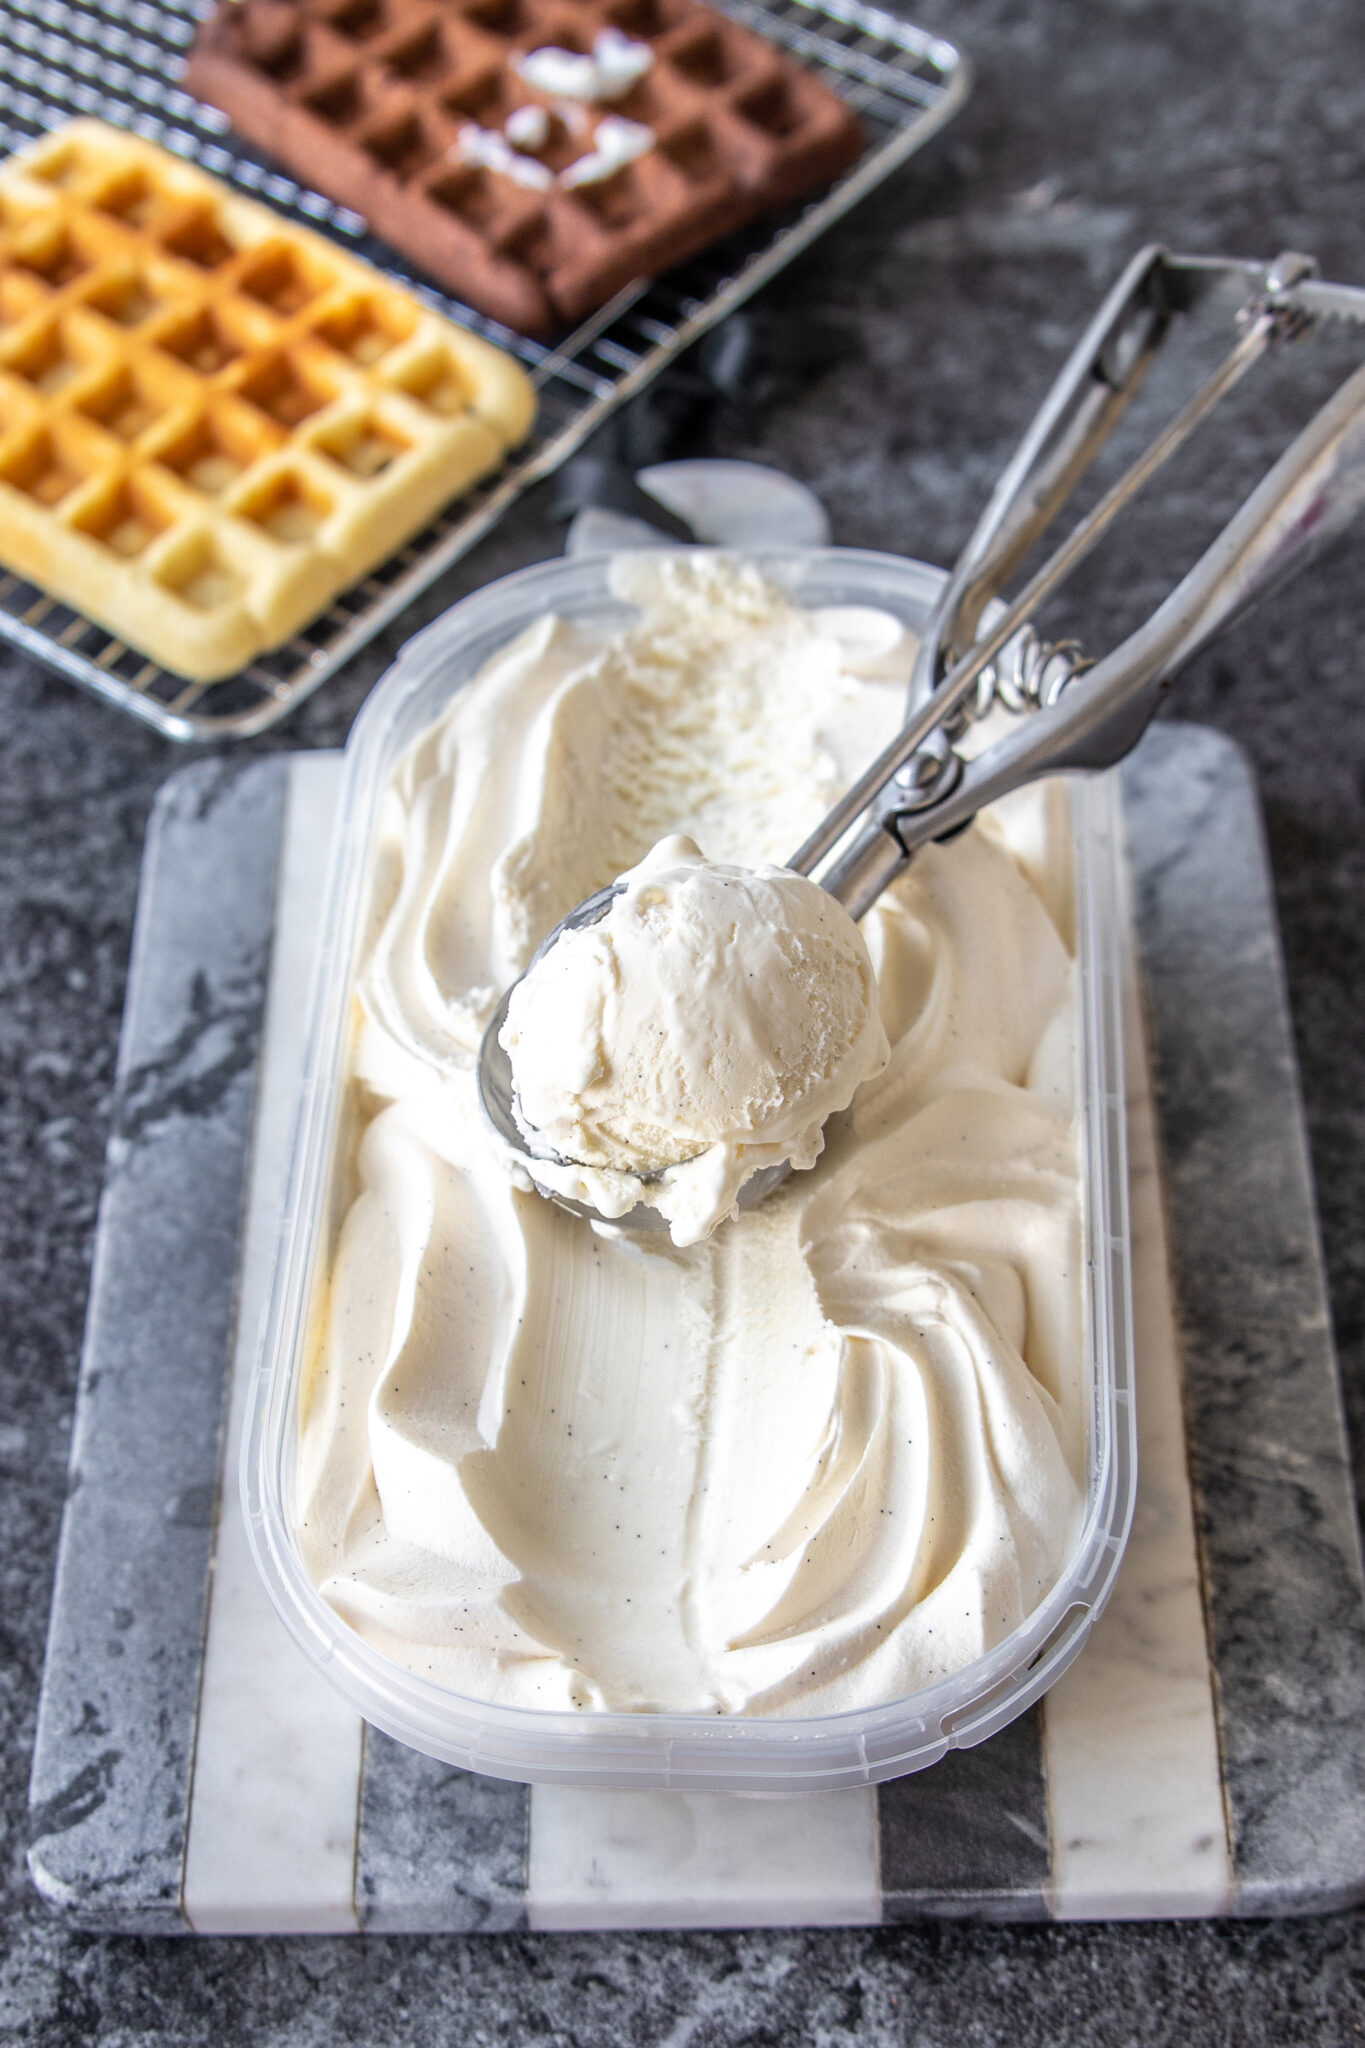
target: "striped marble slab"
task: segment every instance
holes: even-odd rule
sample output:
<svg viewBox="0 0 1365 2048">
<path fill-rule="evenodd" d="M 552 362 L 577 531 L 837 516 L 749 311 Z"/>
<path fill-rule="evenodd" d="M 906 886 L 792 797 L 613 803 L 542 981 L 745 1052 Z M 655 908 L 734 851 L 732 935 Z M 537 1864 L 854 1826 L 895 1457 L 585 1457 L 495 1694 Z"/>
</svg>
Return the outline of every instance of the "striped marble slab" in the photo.
<svg viewBox="0 0 1365 2048">
<path fill-rule="evenodd" d="M 270 1611 L 248 1556 L 235 1483 L 244 1386 L 277 1219 L 313 933 L 337 782 L 337 756 L 186 768 L 166 785 L 149 837 L 84 1363 L 34 1766 L 31 1867 L 41 1891 L 77 1924 L 148 1932 L 411 1931 L 862 1923 L 934 1915 L 1011 1920 L 1313 1911 L 1365 1896 L 1365 1591 L 1276 932 L 1254 792 L 1238 752 L 1212 732 L 1164 726 L 1125 769 L 1137 932 L 1157 1090 L 1149 1088 L 1134 986 L 1129 1037 L 1141 1480 L 1136 1526 L 1115 1596 L 1084 1654 L 1038 1708 L 986 1743 L 896 1784 L 800 1799 L 522 1787 L 457 1771 L 366 1729 L 303 1659 Z"/>
</svg>

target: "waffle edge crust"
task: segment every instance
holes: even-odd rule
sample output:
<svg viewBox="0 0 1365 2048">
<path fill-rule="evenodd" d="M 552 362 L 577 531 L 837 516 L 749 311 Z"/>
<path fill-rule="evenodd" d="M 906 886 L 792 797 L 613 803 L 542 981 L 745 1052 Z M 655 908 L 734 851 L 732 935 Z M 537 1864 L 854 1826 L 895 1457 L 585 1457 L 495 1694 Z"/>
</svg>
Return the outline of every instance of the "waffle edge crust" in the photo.
<svg viewBox="0 0 1365 2048">
<path fill-rule="evenodd" d="M 536 402 L 527 376 L 511 357 L 431 311 L 362 262 L 152 144 L 91 120 L 76 120 L 0 165 L 0 561 L 173 672 L 200 683 L 224 678 L 284 642 L 426 523 L 443 504 L 494 468 L 531 429 Z"/>
<path fill-rule="evenodd" d="M 831 180 L 861 156 L 866 137 L 851 107 L 772 43 L 695 0 L 223 0 L 197 38 L 184 83 L 310 184 L 360 213 L 373 229 L 462 300 L 523 335 L 545 337 L 580 322 L 635 279 L 655 275 L 765 212 Z M 590 52 L 603 30 L 649 48 L 645 75 L 594 109 L 650 130 L 653 146 L 598 182 L 565 182 L 561 175 L 590 145 L 563 124 L 564 102 L 526 82 L 517 66 L 534 51 Z M 551 134 L 535 152 L 555 181 L 544 190 L 470 157 L 463 139 L 471 128 L 502 137 L 507 119 L 532 105 L 551 113 Z"/>
</svg>

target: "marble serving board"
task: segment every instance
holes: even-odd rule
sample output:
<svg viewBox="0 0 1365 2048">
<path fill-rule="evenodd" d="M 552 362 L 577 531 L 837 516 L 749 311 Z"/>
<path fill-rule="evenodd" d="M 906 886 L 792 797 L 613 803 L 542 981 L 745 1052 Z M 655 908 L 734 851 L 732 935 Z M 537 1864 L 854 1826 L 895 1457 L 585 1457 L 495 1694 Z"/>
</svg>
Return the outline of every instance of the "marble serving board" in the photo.
<svg viewBox="0 0 1365 2048">
<path fill-rule="evenodd" d="M 1365 1612 L 1358 1535 L 1276 928 L 1255 792 L 1238 751 L 1211 731 L 1156 728 L 1123 773 L 1153 1091 L 1131 975 L 1129 1089 L 1141 1482 L 1134 1533 L 1113 1600 L 1082 1656 L 1039 1707 L 987 1742 L 895 1783 L 798 1799 L 518 1786 L 448 1768 L 366 1728 L 303 1658 L 271 1611 L 250 1563 L 236 1485 L 243 1392 L 279 1213 L 308 979 L 340 757 L 190 765 L 167 782 L 149 830 L 35 1753 L 30 1865 L 41 1892 L 76 1925 L 133 1932 L 426 1931 L 877 1922 L 936 1915 L 1000 1920 L 1286 1913 L 1327 1909 L 1365 1896 Z"/>
</svg>

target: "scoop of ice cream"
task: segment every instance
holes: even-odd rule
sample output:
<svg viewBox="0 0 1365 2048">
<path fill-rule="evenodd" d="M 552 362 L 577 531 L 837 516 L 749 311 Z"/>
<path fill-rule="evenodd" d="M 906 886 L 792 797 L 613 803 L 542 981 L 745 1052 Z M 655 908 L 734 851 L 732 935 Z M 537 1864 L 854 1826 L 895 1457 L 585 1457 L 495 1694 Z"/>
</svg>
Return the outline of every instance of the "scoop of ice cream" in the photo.
<svg viewBox="0 0 1365 2048">
<path fill-rule="evenodd" d="M 733 1212 L 740 1187 L 758 1169 L 784 1160 L 809 1168 L 822 1150 L 824 1124 L 889 1057 L 874 972 L 862 935 L 843 907 L 811 880 L 780 867 L 745 868 L 709 863 L 690 838 L 666 838 L 632 871 L 597 924 L 563 933 L 514 989 L 500 1040 L 510 1058 L 519 1122 L 539 1157 L 530 1169 L 541 1184 L 617 1217 L 644 1198 L 664 1216 L 678 1245 L 702 1238 Z"/>
</svg>

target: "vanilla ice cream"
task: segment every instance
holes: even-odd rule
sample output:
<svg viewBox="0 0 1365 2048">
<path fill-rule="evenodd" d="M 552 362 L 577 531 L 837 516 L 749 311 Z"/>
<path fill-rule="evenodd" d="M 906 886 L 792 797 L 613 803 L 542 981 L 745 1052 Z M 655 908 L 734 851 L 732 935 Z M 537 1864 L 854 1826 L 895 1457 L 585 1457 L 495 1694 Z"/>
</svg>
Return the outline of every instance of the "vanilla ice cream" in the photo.
<svg viewBox="0 0 1365 2048">
<path fill-rule="evenodd" d="M 510 1058 L 518 1120 L 534 1150 L 554 1153 L 529 1167 L 538 1184 L 618 1218 L 643 1201 L 668 1220 L 675 1245 L 696 1243 L 735 1211 L 739 1189 L 757 1170 L 788 1161 L 804 1170 L 819 1157 L 826 1118 L 847 1107 L 859 1085 L 884 1066 L 889 1052 L 868 949 L 849 914 L 817 884 L 782 867 L 711 864 L 686 835 L 666 837 L 626 877 L 598 923 L 563 932 L 514 988 L 500 1039 Z"/>
<path fill-rule="evenodd" d="M 479 1110 L 473 1061 L 495 1004 L 563 914 L 681 832 L 717 865 L 759 872 L 788 855 L 900 723 L 913 646 L 889 615 L 807 612 L 751 569 L 695 552 L 615 563 L 620 629 L 544 616 L 521 633 L 409 748 L 387 785 L 374 844 L 325 1269 L 302 1390 L 296 1494 L 302 1556 L 324 1596 L 371 1645 L 416 1673 L 475 1698 L 530 1707 L 806 1716 L 888 1703 L 970 1663 L 1031 1612 L 1072 1555 L 1083 1511 L 1087 1442 L 1070 806 L 1060 783 L 1019 792 L 947 846 L 927 847 L 862 922 L 890 1058 L 828 1122 L 820 1160 L 698 1244 L 584 1223 L 514 1179 Z"/>
</svg>

